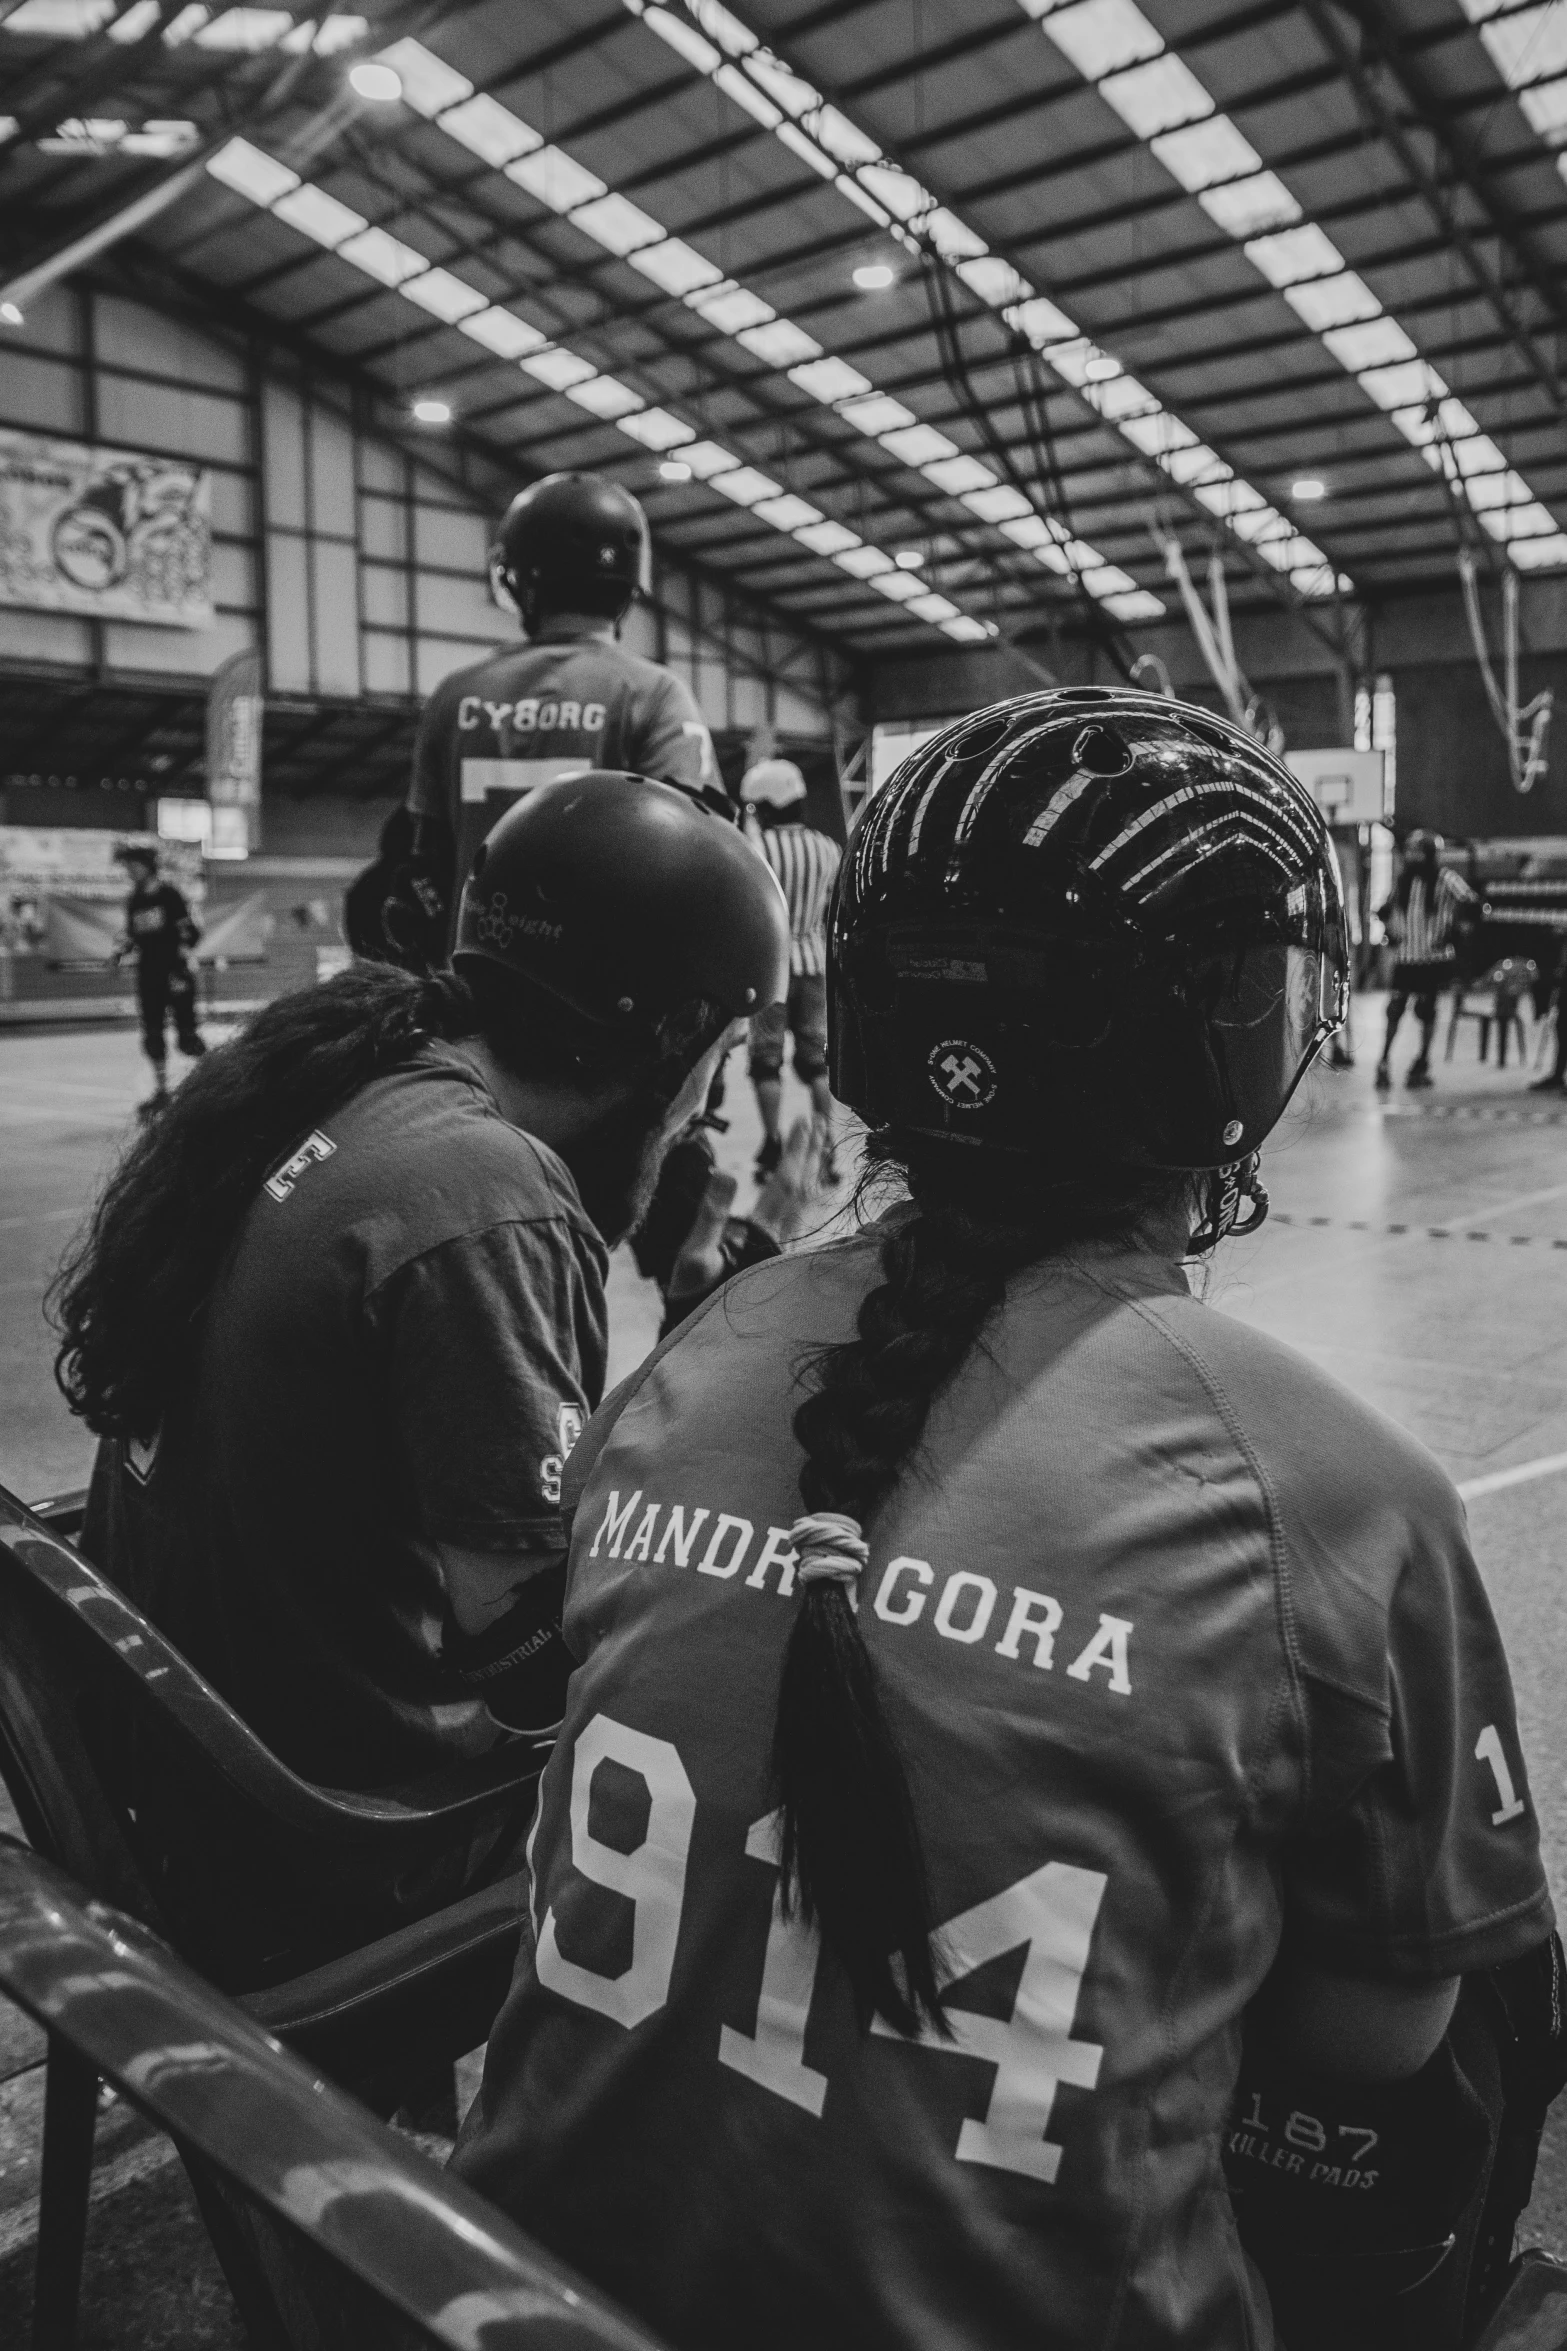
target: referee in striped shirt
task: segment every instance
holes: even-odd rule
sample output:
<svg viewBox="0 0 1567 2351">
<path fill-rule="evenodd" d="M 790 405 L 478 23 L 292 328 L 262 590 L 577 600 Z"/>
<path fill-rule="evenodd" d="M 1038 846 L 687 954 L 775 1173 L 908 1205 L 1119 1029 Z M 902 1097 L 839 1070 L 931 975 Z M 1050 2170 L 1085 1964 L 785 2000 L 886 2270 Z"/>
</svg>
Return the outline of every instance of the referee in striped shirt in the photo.
<svg viewBox="0 0 1567 2351">
<path fill-rule="evenodd" d="M 1439 862 L 1443 841 L 1436 833 L 1413 831 L 1404 843 L 1403 866 L 1394 894 L 1378 912 L 1397 949 L 1388 1008 L 1385 1043 L 1374 1081 L 1379 1092 L 1392 1087 L 1390 1057 L 1396 1033 L 1412 996 L 1421 1032 L 1420 1052 L 1406 1075 L 1407 1086 L 1417 1089 L 1431 1086 L 1430 1054 L 1440 993 L 1457 978 L 1454 930 L 1464 908 L 1477 905 L 1476 894 L 1462 877 Z"/>
<path fill-rule="evenodd" d="M 751 1022 L 749 1068 L 763 1122 L 764 1137 L 755 1165 L 759 1180 L 777 1168 L 781 1154 L 782 1065 L 787 1031 L 794 1038 L 793 1067 L 809 1091 L 823 1147 L 819 1179 L 825 1187 L 837 1183 L 827 1059 L 825 919 L 841 856 L 837 844 L 801 820 L 807 787 L 798 765 L 783 758 L 767 758 L 750 767 L 740 786 L 746 827 L 780 882 L 788 905 L 791 929 L 791 974 L 787 1001 L 764 1009 Z"/>
</svg>

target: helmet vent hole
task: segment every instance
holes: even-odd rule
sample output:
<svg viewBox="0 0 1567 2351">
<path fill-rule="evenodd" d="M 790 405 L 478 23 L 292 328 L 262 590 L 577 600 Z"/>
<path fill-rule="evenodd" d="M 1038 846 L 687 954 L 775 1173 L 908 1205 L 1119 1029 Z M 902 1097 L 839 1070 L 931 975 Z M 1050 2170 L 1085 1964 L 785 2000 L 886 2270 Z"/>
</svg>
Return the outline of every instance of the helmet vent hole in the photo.
<svg viewBox="0 0 1567 2351">
<path fill-rule="evenodd" d="M 983 757 L 999 745 L 1009 733 L 1010 715 L 1005 713 L 981 721 L 961 735 L 949 748 L 949 757 L 964 760 Z"/>
<path fill-rule="evenodd" d="M 1097 776 L 1114 777 L 1129 772 L 1136 762 L 1133 751 L 1117 731 L 1105 725 L 1091 725 L 1082 729 L 1073 746 L 1072 757 L 1075 767 Z"/>
</svg>

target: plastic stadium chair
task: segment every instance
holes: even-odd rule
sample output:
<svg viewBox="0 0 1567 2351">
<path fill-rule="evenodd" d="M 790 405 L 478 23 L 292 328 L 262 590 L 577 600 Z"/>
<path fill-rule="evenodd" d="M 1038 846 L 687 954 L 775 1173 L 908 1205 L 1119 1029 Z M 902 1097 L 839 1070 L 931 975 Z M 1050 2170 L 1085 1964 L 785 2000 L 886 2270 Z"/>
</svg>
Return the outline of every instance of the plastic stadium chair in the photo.
<svg viewBox="0 0 1567 2351">
<path fill-rule="evenodd" d="M 407 2341 L 467 2351 L 661 2351 L 656 2341 L 527 2239 L 487 2203 L 310 2071 L 232 2002 L 205 1984 L 139 1922 L 91 1900 L 61 1871 L 10 1838 L 0 1838 L 0 1989 L 45 2028 L 49 2041 L 48 2131 L 55 2125 L 55 2075 L 106 2081 L 173 2139 L 185 2163 L 252 2340 L 266 2351 L 358 2351 Z M 74 2335 L 76 2265 L 67 2304 L 47 2273 L 41 2229 L 33 2333 L 36 2351 L 69 2351 Z M 47 2135 L 42 2196 L 47 2211 L 52 2186 Z"/>
<path fill-rule="evenodd" d="M 319 1788 L 291 1773 L 130 1601 L 25 1507 L 0 1487 L 0 1768 L 30 1844 L 98 1898 L 129 1912 L 242 2002 L 257 2022 L 383 2113 L 423 2095 L 451 2062 L 483 2042 L 510 1982 L 522 1917 L 522 1878 L 515 1873 L 408 1916 L 396 1892 L 497 1822 L 518 1835 L 531 1807 L 538 1757 L 507 1746 L 416 1786 L 366 1793 Z M 222 1942 L 219 1922 L 171 1914 L 151 1852 L 126 1795 L 125 1736 L 136 1729 L 155 1735 L 236 1836 L 257 1894 L 246 1932 Z M 49 2089 L 53 2147 L 51 2225 L 75 2199 L 77 2250 L 90 2179 L 93 2080 L 64 2073 Z M 319 1898 L 324 1920 L 299 1939 L 300 1885 Z M 277 1932 L 267 1932 L 267 1887 L 278 1894 Z"/>
</svg>

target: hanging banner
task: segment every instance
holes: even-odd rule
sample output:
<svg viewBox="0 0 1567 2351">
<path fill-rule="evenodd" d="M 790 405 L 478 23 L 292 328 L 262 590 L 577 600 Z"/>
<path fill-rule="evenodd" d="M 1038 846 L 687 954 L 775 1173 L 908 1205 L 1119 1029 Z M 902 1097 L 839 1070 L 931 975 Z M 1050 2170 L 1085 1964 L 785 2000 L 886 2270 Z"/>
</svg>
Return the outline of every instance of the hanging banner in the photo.
<svg viewBox="0 0 1567 2351">
<path fill-rule="evenodd" d="M 187 463 L 0 428 L 0 605 L 186 628 L 204 627 L 213 620 L 210 470 Z"/>
<path fill-rule="evenodd" d="M 214 857 L 244 857 L 260 846 L 262 756 L 264 703 L 259 652 L 250 649 L 232 656 L 215 671 L 209 684 L 206 717 L 207 794 L 213 810 L 210 852 Z"/>
</svg>

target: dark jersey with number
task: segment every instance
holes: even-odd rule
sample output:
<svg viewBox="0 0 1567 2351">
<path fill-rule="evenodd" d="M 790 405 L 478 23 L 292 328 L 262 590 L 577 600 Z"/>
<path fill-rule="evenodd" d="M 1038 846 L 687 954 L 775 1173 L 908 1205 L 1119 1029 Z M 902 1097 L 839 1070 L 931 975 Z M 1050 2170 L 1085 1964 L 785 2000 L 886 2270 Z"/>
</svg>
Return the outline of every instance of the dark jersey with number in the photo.
<svg viewBox="0 0 1567 2351">
<path fill-rule="evenodd" d="M 87 1539 L 89 1550 L 290 1766 L 318 1783 L 381 1786 L 493 1746 L 500 1730 L 482 1701 L 441 1662 L 446 1600 L 439 1548 L 558 1555 L 564 1550 L 560 1487 L 565 1455 L 602 1392 L 606 1360 L 605 1249 L 560 1158 L 506 1121 L 479 1073 L 458 1048 L 431 1044 L 416 1062 L 374 1081 L 314 1130 L 262 1184 L 202 1315 L 193 1377 L 150 1446 L 106 1442 L 99 1451 Z"/>
<path fill-rule="evenodd" d="M 436 688 L 421 719 L 409 805 L 415 814 L 441 816 L 457 844 L 453 911 L 479 845 L 511 804 L 539 785 L 593 769 L 624 769 L 682 786 L 721 805 L 724 798 L 709 731 L 689 690 L 669 672 L 578 626 L 547 623 L 538 638 L 452 674 Z"/>
<path fill-rule="evenodd" d="M 154 881 L 150 887 L 138 887 L 129 894 L 125 909 L 126 937 L 137 955 L 139 968 L 142 973 L 172 971 L 182 960 L 186 948 L 194 943 L 198 932 L 188 902 L 178 888 L 166 881 Z"/>
<path fill-rule="evenodd" d="M 1417 1445 L 1298 1356 L 1192 1298 L 1175 1264 L 1108 1245 L 1013 1279 L 1006 1309 L 932 1409 L 922 1454 L 873 1523 L 859 1617 L 909 1775 L 941 1927 L 949 2038 L 858 2032 L 843 1974 L 799 1919 L 780 1910 L 769 1752 L 781 1660 L 797 1602 L 787 1532 L 801 1507 L 792 1419 L 810 1346 L 847 1338 L 880 1265 L 866 1237 L 744 1276 L 607 1401 L 580 1444 L 565 1631 L 579 1663 L 530 1845 L 530 1921 L 456 2163 L 465 2177 L 687 2351 L 1133 2351 L 1259 2351 L 1273 2340 L 1266 2299 L 1240 2253 L 1219 2159 L 1245 2010 L 1284 1944 L 1328 1967 L 1378 1978 L 1448 1976 L 1537 1943 L 1551 1922 L 1504 1658 L 1449 1481 Z"/>
</svg>

